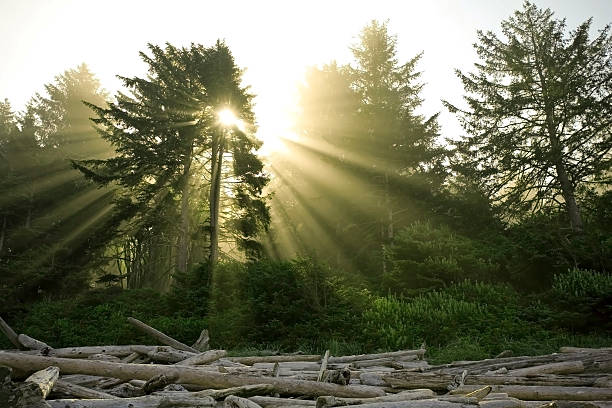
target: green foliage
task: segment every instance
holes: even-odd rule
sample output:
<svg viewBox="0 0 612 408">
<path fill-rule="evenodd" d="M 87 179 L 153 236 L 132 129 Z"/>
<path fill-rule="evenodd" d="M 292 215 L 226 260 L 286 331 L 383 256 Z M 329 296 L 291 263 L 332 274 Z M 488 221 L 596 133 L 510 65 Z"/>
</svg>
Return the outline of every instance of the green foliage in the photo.
<svg viewBox="0 0 612 408">
<path fill-rule="evenodd" d="M 347 285 L 346 281 L 331 269 L 310 259 L 299 259 L 291 262 L 279 262 L 264 260 L 247 264 L 231 263 L 220 264 L 213 279 L 210 319 L 211 331 L 216 339 L 222 340 L 225 347 L 243 347 L 249 344 L 274 344 L 282 349 L 311 348 L 320 346 L 321 340 L 332 341 L 336 337 L 340 338 L 357 330 L 359 315 L 353 310 L 361 310 L 369 295 Z"/>
<path fill-rule="evenodd" d="M 386 248 L 386 256 L 391 266 L 390 272 L 384 276 L 383 288 L 398 293 L 402 293 L 412 289 L 444 286 L 454 282 L 459 282 L 465 279 L 492 281 L 499 277 L 500 267 L 489 259 L 489 255 L 486 248 L 478 242 L 454 233 L 448 228 L 444 226 L 436 227 L 427 222 L 423 223 L 416 222 L 398 232 L 390 246 Z"/>
<path fill-rule="evenodd" d="M 586 332 L 596 329 L 604 331 L 612 329 L 612 275 L 574 268 L 564 273 L 555 275 L 550 293 L 551 300 L 555 307 L 556 311 L 552 319 L 555 325 L 562 327 L 567 327 L 577 331 Z"/>
</svg>

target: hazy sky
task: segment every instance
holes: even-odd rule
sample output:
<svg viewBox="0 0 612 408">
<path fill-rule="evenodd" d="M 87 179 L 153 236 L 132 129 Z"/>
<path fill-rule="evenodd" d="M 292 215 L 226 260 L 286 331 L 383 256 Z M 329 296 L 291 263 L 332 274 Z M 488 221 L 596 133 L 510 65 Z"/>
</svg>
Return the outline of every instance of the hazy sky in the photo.
<svg viewBox="0 0 612 408">
<path fill-rule="evenodd" d="M 120 86 L 114 75 L 144 75 L 145 68 L 137 53 L 145 49 L 146 43 L 184 45 L 194 42 L 209 46 L 218 38 L 225 39 L 240 66 L 246 68 L 245 81 L 257 95 L 256 112 L 262 138 L 266 140 L 284 132 L 290 126 L 289 113 L 293 111 L 296 84 L 302 77 L 305 67 L 327 63 L 334 59 L 341 63 L 351 61 L 349 46 L 355 43 L 359 31 L 372 19 L 389 20 L 389 29 L 398 37 L 398 57 L 402 63 L 421 51 L 425 53 L 419 66 L 425 83 L 423 114 L 430 114 L 440 111 L 443 135 L 451 137 L 461 131 L 452 117 L 442 108 L 441 98 L 459 101 L 463 89 L 453 73 L 453 68 L 470 69 L 476 58 L 471 45 L 475 41 L 477 29 L 497 30 L 500 22 L 522 5 L 522 0 L 332 1 L 231 1 L 37 0 L 0 0 L 0 99 L 8 98 L 16 110 L 22 109 L 28 99 L 58 74 L 83 62 L 87 63 L 106 89 L 114 93 Z M 600 29 L 612 21 L 612 0 L 535 0 L 538 6 L 551 8 L 558 17 L 566 17 L 570 29 L 590 17 L 594 18 L 593 28 Z"/>
</svg>

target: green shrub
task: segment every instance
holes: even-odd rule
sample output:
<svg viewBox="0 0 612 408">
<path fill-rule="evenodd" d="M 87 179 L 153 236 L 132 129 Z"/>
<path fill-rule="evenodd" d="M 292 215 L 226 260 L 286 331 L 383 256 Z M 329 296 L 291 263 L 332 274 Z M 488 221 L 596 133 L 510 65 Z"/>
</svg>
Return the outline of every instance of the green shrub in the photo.
<svg viewBox="0 0 612 408">
<path fill-rule="evenodd" d="M 444 287 L 448 284 L 461 281 L 465 279 L 478 280 L 495 280 L 499 274 L 500 267 L 491 261 L 481 246 L 471 239 L 453 233 L 445 226 L 436 227 L 428 223 L 417 222 L 399 231 L 390 246 L 386 248 L 385 255 L 391 266 L 389 272 L 383 278 L 383 287 L 395 293 L 410 293 L 411 289 Z"/>
</svg>

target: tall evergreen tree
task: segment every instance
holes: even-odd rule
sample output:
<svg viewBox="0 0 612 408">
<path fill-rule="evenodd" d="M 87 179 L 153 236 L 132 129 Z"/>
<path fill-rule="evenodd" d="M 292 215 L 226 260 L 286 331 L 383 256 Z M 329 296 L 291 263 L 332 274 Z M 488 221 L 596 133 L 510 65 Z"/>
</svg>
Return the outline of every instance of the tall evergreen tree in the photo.
<svg viewBox="0 0 612 408">
<path fill-rule="evenodd" d="M 149 66 L 148 78 L 121 78 L 131 94 L 118 93 L 116 102 L 106 108 L 90 105 L 100 117 L 94 120 L 101 135 L 115 147 L 116 154 L 109 159 L 84 161 L 73 163 L 88 176 L 101 183 L 117 183 L 120 187 L 117 206 L 131 222 L 129 234 L 135 236 L 146 228 L 165 222 L 175 214 L 179 218 L 174 255 L 176 270 L 184 271 L 195 261 L 192 246 L 193 241 L 205 242 L 208 246 L 206 257 L 213 266 L 217 262 L 221 231 L 231 231 L 229 237 L 252 257 L 258 252 L 257 233 L 268 226 L 269 217 L 262 191 L 268 180 L 262 164 L 254 153 L 261 143 L 251 135 L 254 129 L 251 105 L 252 96 L 240 85 L 241 74 L 228 47 L 223 42 L 218 42 L 208 49 L 200 45 L 178 48 L 168 44 L 165 48 L 149 45 L 150 55 L 141 52 L 141 57 Z M 218 114 L 225 109 L 231 109 L 244 125 L 244 131 L 236 124 L 222 124 Z M 207 215 L 200 226 L 193 223 L 203 211 Z"/>
<path fill-rule="evenodd" d="M 555 19 L 551 9 L 541 9 L 527 1 L 523 8 L 501 23 L 503 38 L 491 32 L 478 32 L 478 43 L 474 46 L 480 58 L 474 73 L 457 72 L 467 93 L 465 110 L 446 102 L 451 112 L 457 113 L 468 135 L 456 143 L 457 169 L 479 184 L 505 210 L 508 219 L 517 219 L 529 212 L 549 208 L 564 208 L 573 231 L 582 231 L 583 225 L 579 202 L 582 193 L 597 185 L 609 188 L 612 159 L 612 38 L 608 25 L 593 39 L 588 38 L 592 20 L 587 20 L 567 35 L 565 20 Z"/>
</svg>

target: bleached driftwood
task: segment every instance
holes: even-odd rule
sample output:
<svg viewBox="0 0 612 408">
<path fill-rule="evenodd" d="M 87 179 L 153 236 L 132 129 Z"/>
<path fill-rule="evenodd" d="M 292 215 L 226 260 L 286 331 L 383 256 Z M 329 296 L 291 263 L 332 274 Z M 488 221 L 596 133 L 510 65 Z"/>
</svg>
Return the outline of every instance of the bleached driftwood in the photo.
<svg viewBox="0 0 612 408">
<path fill-rule="evenodd" d="M 51 347 L 45 343 L 29 336 L 24 334 L 18 334 L 18 341 L 24 348 L 32 350 L 36 350 L 51 349 Z"/>
<path fill-rule="evenodd" d="M 207 329 L 203 329 L 199 337 L 196 341 L 192 346 L 195 349 L 201 352 L 204 352 L 209 350 L 209 334 Z"/>
<path fill-rule="evenodd" d="M 226 397 L 223 404 L 223 408 L 262 408 L 261 406 L 254 402 L 248 399 L 243 398 L 232 395 Z"/>
<path fill-rule="evenodd" d="M 227 360 L 247 365 L 253 365 L 257 363 L 296 362 L 317 362 L 321 360 L 321 355 L 271 355 L 269 356 L 260 356 L 238 357 L 228 357 Z"/>
<path fill-rule="evenodd" d="M 163 396 L 157 396 L 149 395 L 148 396 L 129 398 L 115 399 L 91 399 L 87 400 L 71 399 L 65 399 L 51 400 L 47 401 L 51 408 L 123 408 L 167 408 L 178 407 L 183 408 L 192 407 L 196 408 L 211 407 L 215 406 L 215 401 L 209 397 L 193 398 L 195 397 L 182 397 L 170 398 Z"/>
<path fill-rule="evenodd" d="M 508 375 L 515 376 L 527 376 L 541 374 L 575 374 L 584 372 L 584 366 L 582 361 L 567 361 L 565 362 L 553 363 L 528 367 L 525 368 L 512 370 L 508 371 Z"/>
<path fill-rule="evenodd" d="M 154 346 L 154 349 L 149 346 L 132 346 L 131 350 L 140 354 L 145 355 L 153 361 L 164 363 L 175 363 L 183 361 L 196 355 L 196 354 L 168 346 Z"/>
<path fill-rule="evenodd" d="M 200 351 L 180 342 L 175 339 L 148 325 L 144 323 L 139 320 L 132 317 L 128 317 L 127 319 L 129 323 L 130 323 L 136 327 L 140 330 L 154 338 L 164 344 L 172 347 L 178 350 L 188 351 L 193 353 L 198 354 Z"/>
<path fill-rule="evenodd" d="M 53 393 L 59 393 L 67 397 L 77 398 L 84 399 L 110 399 L 117 398 L 113 395 L 100 391 L 78 385 L 70 383 L 70 382 L 59 379 L 55 382 L 53 389 Z"/>
<path fill-rule="evenodd" d="M 317 378 L 317 381 L 322 381 L 324 373 L 327 368 L 328 361 L 330 354 L 330 350 L 326 350 L 326 351 L 322 360 L 321 364 Z"/>
<path fill-rule="evenodd" d="M 306 400 L 290 398 L 284 398 L 261 396 L 253 396 L 248 399 L 252 401 L 259 405 L 263 408 L 276 408 L 293 407 L 297 408 L 302 407 L 315 407 L 316 403 L 314 400 Z"/>
<path fill-rule="evenodd" d="M 12 328 L 0 317 L 0 329 L 6 336 L 11 343 L 16 347 L 20 349 L 23 348 L 22 344 L 18 341 L 18 336 Z"/>
<path fill-rule="evenodd" d="M 184 365 L 188 366 L 203 365 L 211 363 L 224 357 L 228 354 L 225 350 L 210 350 L 192 356 L 174 364 L 179 365 Z"/>
<path fill-rule="evenodd" d="M 508 396 L 524 400 L 542 401 L 553 400 L 593 401 L 602 400 L 612 400 L 612 389 L 606 388 L 584 387 L 537 386 L 503 385 L 492 385 L 493 392 L 500 392 L 507 393 Z M 484 385 L 465 385 L 451 391 L 451 394 L 464 394 L 475 391 L 477 389 L 484 387 Z"/>
<path fill-rule="evenodd" d="M 416 356 L 422 358 L 427 350 L 422 348 L 421 349 L 407 350 L 392 352 L 372 354 L 352 355 L 348 356 L 332 357 L 329 358 L 329 363 L 351 363 L 357 361 L 373 360 L 383 358 L 395 358 L 399 360 L 403 357 L 412 356 Z"/>
<path fill-rule="evenodd" d="M 274 392 L 274 387 L 269 384 L 256 384 L 254 385 L 250 385 L 217 390 L 208 389 L 200 391 L 184 393 L 173 391 L 159 391 L 154 393 L 154 395 L 161 395 L 170 397 L 183 394 L 201 397 L 207 396 L 219 401 L 230 395 L 233 395 L 246 398 L 257 395 L 267 395 Z"/>
<path fill-rule="evenodd" d="M 432 398 L 436 395 L 431 389 L 419 389 L 417 390 L 406 391 L 394 394 L 371 398 L 344 398 L 329 396 L 322 396 L 317 398 L 316 403 L 316 408 L 324 408 L 349 405 L 354 405 L 384 402 L 405 401 Z"/>
<path fill-rule="evenodd" d="M 253 377 L 237 375 L 231 376 L 207 371 L 185 366 L 173 365 L 169 366 L 152 364 L 144 365 L 58 358 L 27 355 L 18 353 L 0 352 L 0 364 L 7 365 L 14 368 L 35 370 L 53 365 L 57 365 L 65 374 L 85 374 L 105 376 L 131 380 L 136 379 L 147 380 L 157 375 L 162 374 L 172 377 L 176 376 L 178 383 L 197 384 L 212 388 L 226 388 L 245 385 L 260 384 L 272 384 L 275 388 L 275 392 L 285 395 L 303 395 L 308 396 L 331 395 L 347 397 L 371 397 L 383 395 L 384 391 L 376 387 L 360 386 L 344 386 L 328 383 L 308 381 L 300 381 L 282 378 L 264 377 Z"/>
</svg>

